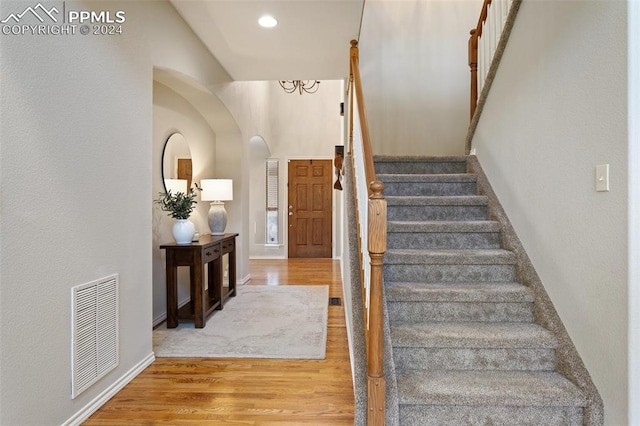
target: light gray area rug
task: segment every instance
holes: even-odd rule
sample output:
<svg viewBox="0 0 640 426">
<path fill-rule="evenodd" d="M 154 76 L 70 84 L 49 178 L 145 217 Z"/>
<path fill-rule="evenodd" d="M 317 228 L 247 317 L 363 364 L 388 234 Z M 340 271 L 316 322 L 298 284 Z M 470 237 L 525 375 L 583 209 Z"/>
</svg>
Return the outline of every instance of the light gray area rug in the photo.
<svg viewBox="0 0 640 426">
<path fill-rule="evenodd" d="M 289 285 L 285 286 L 242 286 L 238 288 L 238 297 L 227 299 L 223 310 L 214 312 L 209 318 L 205 327 L 197 330 L 192 323 L 181 323 L 176 329 L 167 329 L 165 323 L 153 331 L 153 346 L 156 357 L 217 357 L 260 358 L 313 359 L 324 359 L 326 354 L 328 303 L 328 286 L 311 286 Z"/>
</svg>

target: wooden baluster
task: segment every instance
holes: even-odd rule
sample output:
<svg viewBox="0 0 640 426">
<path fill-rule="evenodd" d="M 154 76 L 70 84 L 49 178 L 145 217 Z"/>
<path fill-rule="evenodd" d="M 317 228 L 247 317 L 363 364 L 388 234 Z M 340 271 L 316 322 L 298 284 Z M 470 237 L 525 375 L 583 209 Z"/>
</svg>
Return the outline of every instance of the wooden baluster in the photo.
<svg viewBox="0 0 640 426">
<path fill-rule="evenodd" d="M 478 38 L 476 34 L 477 32 L 475 28 L 470 31 L 470 36 L 468 44 L 468 61 L 470 69 L 471 78 L 470 91 L 470 120 L 472 120 L 476 109 L 478 97 L 478 80 L 477 76 L 478 68 Z"/>
<path fill-rule="evenodd" d="M 368 248 L 371 260 L 370 302 L 367 353 L 368 368 L 367 375 L 368 415 L 367 426 L 383 426 L 385 422 L 385 381 L 383 367 L 383 295 L 383 259 L 386 251 L 387 229 L 387 203 L 382 194 L 384 183 L 375 180 L 370 186 L 370 195 L 368 203 Z"/>
</svg>

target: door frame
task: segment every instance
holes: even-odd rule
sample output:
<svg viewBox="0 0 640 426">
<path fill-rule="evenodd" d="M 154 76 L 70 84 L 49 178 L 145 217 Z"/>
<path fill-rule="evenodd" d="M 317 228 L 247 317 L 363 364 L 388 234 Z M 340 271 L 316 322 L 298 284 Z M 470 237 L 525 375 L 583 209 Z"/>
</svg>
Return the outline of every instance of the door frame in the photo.
<svg viewBox="0 0 640 426">
<path fill-rule="evenodd" d="M 288 245 L 289 240 L 288 221 L 288 205 L 289 207 L 288 196 L 289 180 L 288 165 L 290 160 L 330 160 L 332 163 L 332 172 L 333 170 L 333 163 L 334 157 L 328 156 L 288 156 L 283 159 L 286 161 L 285 170 L 288 170 L 285 174 L 284 202 L 283 215 L 283 224 L 284 232 L 283 236 L 285 244 L 284 253 L 285 258 L 288 258 L 289 249 Z M 340 237 L 336 235 L 336 222 L 338 219 L 336 204 L 337 199 L 334 188 L 331 186 L 332 194 L 332 227 L 331 232 L 332 238 L 331 259 L 336 259 L 336 239 Z"/>
</svg>

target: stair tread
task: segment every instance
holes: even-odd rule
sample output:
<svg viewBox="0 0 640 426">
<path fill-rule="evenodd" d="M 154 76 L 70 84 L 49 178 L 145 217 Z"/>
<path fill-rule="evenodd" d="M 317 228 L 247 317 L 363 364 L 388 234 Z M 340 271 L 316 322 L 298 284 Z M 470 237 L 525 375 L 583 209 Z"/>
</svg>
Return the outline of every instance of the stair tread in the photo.
<svg viewBox="0 0 640 426">
<path fill-rule="evenodd" d="M 374 163 L 381 163 L 385 162 L 400 163 L 404 162 L 407 163 L 420 163 L 425 162 L 438 163 L 457 162 L 462 163 L 466 163 L 467 157 L 465 156 L 401 156 L 379 155 L 373 155 Z"/>
<path fill-rule="evenodd" d="M 475 195 L 476 196 L 462 195 L 458 196 L 385 196 L 388 205 L 398 205 L 400 206 L 415 205 L 464 206 L 483 206 L 488 205 L 488 197 Z"/>
<path fill-rule="evenodd" d="M 552 372 L 508 371 L 493 370 L 489 371 L 404 370 L 397 372 L 397 380 L 400 404 L 425 405 L 524 406 L 586 406 L 585 396 L 574 384 L 560 374 Z"/>
<path fill-rule="evenodd" d="M 518 349 L 557 348 L 557 341 L 552 333 L 536 324 L 531 323 L 503 322 L 425 322 L 418 323 L 406 322 L 391 324 L 390 329 L 393 347 L 428 348 L 493 348 Z"/>
<path fill-rule="evenodd" d="M 527 287 L 521 284 L 512 282 L 482 282 L 472 283 L 468 282 L 452 283 L 430 283 L 408 282 L 388 282 L 384 284 L 386 297 L 389 302 L 411 301 L 444 302 L 534 302 L 533 292 Z"/>
<path fill-rule="evenodd" d="M 478 177 L 474 174 L 461 173 L 439 174 L 422 174 L 414 173 L 416 174 L 398 173 L 385 173 L 376 175 L 377 180 L 384 182 L 407 182 L 430 183 L 475 183 Z"/>
<path fill-rule="evenodd" d="M 473 221 L 469 220 L 467 221 L 387 221 L 387 233 L 400 233 L 405 232 L 409 233 L 422 232 L 475 232 L 500 232 L 500 222 L 487 220 L 479 220 Z"/>
<path fill-rule="evenodd" d="M 512 251 L 501 249 L 454 249 L 450 250 L 436 249 L 429 250 L 411 249 L 389 249 L 386 254 L 384 261 L 385 265 L 402 264 L 416 264 L 479 265 L 494 265 L 498 264 L 507 265 L 512 265 L 516 263 L 516 256 Z"/>
</svg>

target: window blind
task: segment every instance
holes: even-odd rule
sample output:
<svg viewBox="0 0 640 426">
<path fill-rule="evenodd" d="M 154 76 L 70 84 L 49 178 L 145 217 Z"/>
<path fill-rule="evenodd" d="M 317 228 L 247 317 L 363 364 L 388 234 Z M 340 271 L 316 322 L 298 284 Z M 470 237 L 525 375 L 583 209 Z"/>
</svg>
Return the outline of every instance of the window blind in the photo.
<svg viewBox="0 0 640 426">
<path fill-rule="evenodd" d="M 279 164 L 278 160 L 266 160 L 266 211 L 274 210 L 278 210 L 279 205 L 278 200 L 278 195 L 279 191 L 278 184 L 278 180 Z"/>
</svg>

